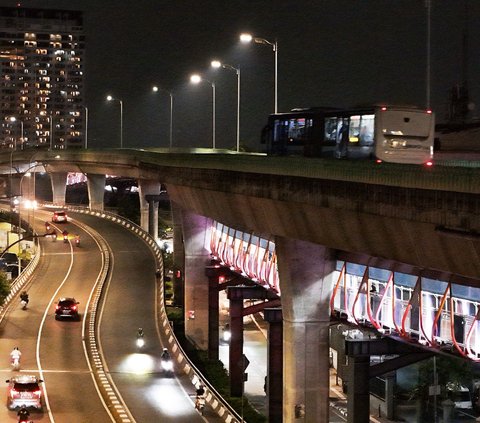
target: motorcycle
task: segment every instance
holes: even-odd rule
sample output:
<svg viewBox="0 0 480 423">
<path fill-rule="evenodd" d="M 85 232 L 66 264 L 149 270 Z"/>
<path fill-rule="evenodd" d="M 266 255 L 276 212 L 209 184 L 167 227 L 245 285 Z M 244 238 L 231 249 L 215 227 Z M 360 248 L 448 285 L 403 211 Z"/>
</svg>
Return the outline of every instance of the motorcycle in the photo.
<svg viewBox="0 0 480 423">
<path fill-rule="evenodd" d="M 198 410 L 202 416 L 204 411 L 206 401 L 204 396 L 198 396 L 196 397 L 195 406 L 196 410 Z"/>
<path fill-rule="evenodd" d="M 11 364 L 14 370 L 18 370 L 20 365 L 20 357 L 16 356 L 11 358 Z"/>
<path fill-rule="evenodd" d="M 173 363 L 172 359 L 162 359 L 161 362 L 161 367 L 164 373 L 168 375 L 172 375 L 173 373 Z"/>
<path fill-rule="evenodd" d="M 222 338 L 223 342 L 228 343 L 230 342 L 231 336 L 231 332 L 227 326 L 223 331 Z"/>
<path fill-rule="evenodd" d="M 144 347 L 145 343 L 145 342 L 143 337 L 137 337 L 136 344 L 137 348 L 139 348 L 140 349 Z"/>
<path fill-rule="evenodd" d="M 80 245 L 80 238 L 81 237 L 77 236 L 75 238 L 75 244 L 78 248 Z"/>
<path fill-rule="evenodd" d="M 26 310 L 27 308 L 28 301 L 24 299 L 22 299 L 21 302 L 20 301 L 23 310 Z"/>
</svg>

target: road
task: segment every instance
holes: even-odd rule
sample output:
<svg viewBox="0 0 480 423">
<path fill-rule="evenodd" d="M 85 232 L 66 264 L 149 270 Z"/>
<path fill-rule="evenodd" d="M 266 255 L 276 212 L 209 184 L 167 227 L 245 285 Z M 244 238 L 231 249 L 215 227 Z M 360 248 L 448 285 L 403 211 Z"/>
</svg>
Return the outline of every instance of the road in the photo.
<svg viewBox="0 0 480 423">
<path fill-rule="evenodd" d="M 31 412 L 34 422 L 88 422 L 105 423 L 113 421 L 107 405 L 103 403 L 89 367 L 83 342 L 86 330 L 83 315 L 88 306 L 89 299 L 102 267 L 102 256 L 95 240 L 75 224 L 82 221 L 99 233 L 107 240 L 112 252 L 112 266 L 106 286 L 102 310 L 99 314 L 98 344 L 105 357 L 106 369 L 118 391 L 118 397 L 123 399 L 131 412 L 132 421 L 216 422 L 221 420 L 207 410 L 204 418 L 194 410 L 193 401 L 194 388 L 184 376 L 165 377 L 159 371 L 158 366 L 162 343 L 156 317 L 156 285 L 154 257 L 145 243 L 135 235 L 113 223 L 89 216 L 71 214 L 73 222 L 56 225 L 61 230 L 66 229 L 71 233 L 80 233 L 82 246 L 76 248 L 70 243 L 42 239 L 42 257 L 37 271 L 27 289 L 31 297 L 28 310 L 21 310 L 17 301 L 13 301 L 0 326 L 3 340 L 0 344 L 1 371 L 5 381 L 13 372 L 9 367 L 9 353 L 15 345 L 23 352 L 20 373 L 37 374 L 44 380 L 45 402 L 44 412 Z M 82 316 L 81 322 L 56 321 L 53 314 L 55 301 L 62 295 L 76 297 Z M 134 345 L 136 330 L 141 325 L 146 333 L 146 349 L 139 354 Z M 44 232 L 43 222 L 51 217 L 51 212 L 36 211 L 36 231 Z M 16 413 L 0 406 L 0 422 L 16 421 Z M 0 396 L 6 397 L 6 384 L 0 384 Z"/>
</svg>

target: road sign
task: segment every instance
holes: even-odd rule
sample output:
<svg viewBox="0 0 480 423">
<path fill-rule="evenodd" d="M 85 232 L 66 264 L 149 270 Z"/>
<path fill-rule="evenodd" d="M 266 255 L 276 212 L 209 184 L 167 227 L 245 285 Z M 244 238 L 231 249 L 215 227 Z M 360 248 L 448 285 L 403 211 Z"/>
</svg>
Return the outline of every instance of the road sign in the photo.
<svg viewBox="0 0 480 423">
<path fill-rule="evenodd" d="M 250 363 L 250 362 L 247 357 L 246 357 L 244 353 L 242 356 L 242 359 L 239 361 L 238 366 L 243 369 L 244 373 L 245 371 Z"/>
<path fill-rule="evenodd" d="M 440 385 L 430 385 L 429 388 L 429 394 L 430 396 L 439 395 L 441 394 L 441 389 Z"/>
</svg>

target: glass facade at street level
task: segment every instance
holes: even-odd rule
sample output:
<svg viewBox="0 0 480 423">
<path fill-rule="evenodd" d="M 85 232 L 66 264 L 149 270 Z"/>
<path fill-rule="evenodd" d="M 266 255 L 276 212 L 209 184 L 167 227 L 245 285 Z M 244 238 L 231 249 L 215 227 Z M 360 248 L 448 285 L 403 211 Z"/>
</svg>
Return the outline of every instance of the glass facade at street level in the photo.
<svg viewBox="0 0 480 423">
<path fill-rule="evenodd" d="M 58 149 L 79 148 L 84 145 L 85 127 L 84 86 L 84 59 L 85 39 L 83 29 L 83 16 L 81 12 L 61 10 L 34 9 L 18 7 L 0 7 L 0 149 L 10 148 L 24 149 L 34 147 L 41 147 Z"/>
</svg>

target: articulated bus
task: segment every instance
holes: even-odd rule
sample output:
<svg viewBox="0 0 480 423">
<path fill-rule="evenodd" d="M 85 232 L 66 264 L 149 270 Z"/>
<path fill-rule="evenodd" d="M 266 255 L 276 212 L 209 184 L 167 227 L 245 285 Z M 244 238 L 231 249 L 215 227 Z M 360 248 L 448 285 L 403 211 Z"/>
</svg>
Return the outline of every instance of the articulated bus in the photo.
<svg viewBox="0 0 480 423">
<path fill-rule="evenodd" d="M 409 107 L 397 107 L 375 106 L 370 108 L 354 109 L 315 108 L 305 109 L 294 109 L 290 112 L 270 115 L 268 123 L 262 134 L 262 143 L 266 144 L 266 154 L 281 155 L 300 155 L 314 157 L 358 159 L 370 158 L 390 162 L 420 164 L 432 163 L 435 125 L 434 114 L 430 111 Z"/>
</svg>

